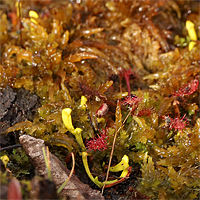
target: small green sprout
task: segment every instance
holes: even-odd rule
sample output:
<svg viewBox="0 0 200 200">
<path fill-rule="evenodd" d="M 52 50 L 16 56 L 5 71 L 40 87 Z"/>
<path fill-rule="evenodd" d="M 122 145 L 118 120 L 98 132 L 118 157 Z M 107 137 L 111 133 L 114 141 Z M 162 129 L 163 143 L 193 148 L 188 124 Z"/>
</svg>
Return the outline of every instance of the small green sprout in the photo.
<svg viewBox="0 0 200 200">
<path fill-rule="evenodd" d="M 49 151 L 48 147 L 46 148 L 47 154 L 46 156 L 45 147 L 42 147 L 42 149 L 45 161 L 45 164 L 47 168 L 47 173 L 49 181 L 50 180 L 52 180 L 51 171 L 50 164 L 49 155 Z"/>
</svg>

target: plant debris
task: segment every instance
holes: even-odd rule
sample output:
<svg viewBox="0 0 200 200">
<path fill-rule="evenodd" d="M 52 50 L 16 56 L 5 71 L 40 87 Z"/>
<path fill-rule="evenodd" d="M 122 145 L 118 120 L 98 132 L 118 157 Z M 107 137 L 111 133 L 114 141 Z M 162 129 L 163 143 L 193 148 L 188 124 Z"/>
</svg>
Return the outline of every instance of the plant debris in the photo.
<svg viewBox="0 0 200 200">
<path fill-rule="evenodd" d="M 27 154 L 28 155 L 29 155 L 31 159 L 33 164 L 37 170 L 39 174 L 39 175 L 47 177 L 47 169 L 45 163 L 44 154 L 43 156 L 42 148 L 44 145 L 44 141 L 40 139 L 36 139 L 28 135 L 24 135 L 19 138 L 21 143 Z M 71 179 L 61 192 L 61 195 L 71 197 L 69 198 L 76 199 L 104 199 L 100 194 L 100 192 L 92 189 L 87 185 L 83 184 L 75 175 L 72 175 Z M 70 172 L 62 163 L 59 159 L 50 153 L 49 154 L 50 164 L 50 168 L 52 176 L 52 178 L 57 187 L 61 186 L 63 182 L 67 179 L 70 173 Z"/>
</svg>

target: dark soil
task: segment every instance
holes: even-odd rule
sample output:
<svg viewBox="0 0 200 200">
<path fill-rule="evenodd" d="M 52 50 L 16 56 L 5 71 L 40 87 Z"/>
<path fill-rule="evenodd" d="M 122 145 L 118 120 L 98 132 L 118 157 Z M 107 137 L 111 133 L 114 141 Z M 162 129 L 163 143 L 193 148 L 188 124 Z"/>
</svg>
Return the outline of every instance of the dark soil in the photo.
<svg viewBox="0 0 200 200">
<path fill-rule="evenodd" d="M 23 88 L 21 88 L 18 90 L 14 90 L 8 86 L 7 85 L 5 89 L 4 90 L 0 92 L 0 144 L 1 148 L 16 144 L 20 141 L 18 141 L 19 136 L 19 132 L 12 132 L 8 134 L 3 134 L 8 128 L 20 122 L 25 121 L 27 120 L 32 121 L 36 110 L 40 105 L 39 97 L 38 96 Z"/>
<path fill-rule="evenodd" d="M 133 189 L 133 186 L 135 189 L 139 182 L 139 179 L 137 178 L 141 177 L 141 172 L 138 164 L 132 164 L 132 166 L 136 166 L 132 168 L 132 171 L 128 179 L 123 182 L 116 185 L 110 188 L 105 188 L 103 195 L 106 200 L 110 200 L 127 199 L 147 199 L 149 198 L 139 193 L 137 190 Z M 81 157 L 77 155 L 76 156 L 76 163 L 75 173 L 78 178 L 84 183 L 89 185 L 91 188 L 102 191 L 90 180 L 90 179 L 87 175 L 84 169 L 80 163 L 82 163 Z M 100 179 L 106 176 L 106 169 L 105 172 L 102 174 L 100 175 L 103 176 L 98 178 Z M 116 161 L 116 163 L 114 163 L 112 164 L 117 164 L 117 160 L 115 160 L 113 157 L 114 162 Z M 132 195 L 132 194 L 134 190 L 135 195 L 136 196 Z M 70 167 L 70 162 L 68 165 L 69 169 Z M 111 176 L 114 174 L 110 173 Z"/>
</svg>

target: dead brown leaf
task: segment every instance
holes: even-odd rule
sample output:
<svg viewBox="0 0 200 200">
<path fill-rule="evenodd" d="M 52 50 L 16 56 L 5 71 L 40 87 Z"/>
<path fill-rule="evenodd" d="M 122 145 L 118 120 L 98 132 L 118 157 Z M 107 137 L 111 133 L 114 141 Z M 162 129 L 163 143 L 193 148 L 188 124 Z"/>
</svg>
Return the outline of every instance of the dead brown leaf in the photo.
<svg viewBox="0 0 200 200">
<path fill-rule="evenodd" d="M 31 158 L 32 162 L 39 174 L 39 175 L 47 177 L 47 168 L 46 168 L 44 156 L 42 151 L 42 147 L 44 147 L 44 141 L 40 139 L 37 139 L 28 135 L 22 135 L 19 139 L 27 155 Z M 103 200 L 104 198 L 100 193 L 99 191 L 91 189 L 88 185 L 83 183 L 74 175 L 73 174 L 71 178 L 60 194 L 63 196 L 70 196 L 70 199 L 94 199 Z M 50 153 L 49 152 L 50 164 L 52 178 L 58 189 L 62 184 L 68 177 L 70 173 L 70 172 L 61 162 L 57 157 Z"/>
</svg>

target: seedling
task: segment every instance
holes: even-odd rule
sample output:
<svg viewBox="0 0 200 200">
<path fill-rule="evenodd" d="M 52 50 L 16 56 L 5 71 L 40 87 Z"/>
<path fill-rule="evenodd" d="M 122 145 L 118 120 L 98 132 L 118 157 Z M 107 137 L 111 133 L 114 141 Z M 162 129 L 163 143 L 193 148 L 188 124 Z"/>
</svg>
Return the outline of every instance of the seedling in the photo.
<svg viewBox="0 0 200 200">
<path fill-rule="evenodd" d="M 110 167 L 113 153 L 117 134 L 120 131 L 131 112 L 131 109 L 130 111 L 123 123 L 116 132 L 114 137 L 113 144 L 110 157 L 107 174 L 105 182 L 100 182 L 97 177 L 94 178 L 90 171 L 87 158 L 89 154 L 86 151 L 85 145 L 84 145 L 81 133 L 83 129 L 77 128 L 75 129 L 72 123 L 71 112 L 73 111 L 69 108 L 66 108 L 62 110 L 62 118 L 64 123 L 66 127 L 76 138 L 76 140 L 80 146 L 82 151 L 81 156 L 82 154 L 82 159 L 86 172 L 91 180 L 99 187 L 103 187 L 102 192 L 103 193 L 104 188 L 106 185 L 110 185 L 117 184 L 120 180 L 116 179 L 112 181 L 107 181 Z M 122 171 L 122 173 L 120 177 L 121 179 L 125 180 L 124 178 L 128 176 L 130 174 L 128 169 L 129 167 L 129 163 L 128 165 L 129 160 L 128 156 L 125 155 L 122 159 L 122 161 L 116 166 L 110 169 L 116 171 L 114 172 Z M 89 147 L 94 149 L 95 150 L 101 150 L 106 148 L 105 143 L 106 135 L 103 134 L 103 138 L 102 135 L 95 139 L 89 142 Z M 118 109 L 120 105 L 120 104 L 118 100 Z M 95 145 L 101 145 L 99 146 L 93 146 Z"/>
</svg>

